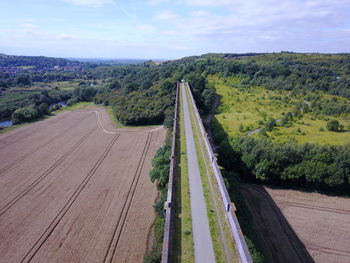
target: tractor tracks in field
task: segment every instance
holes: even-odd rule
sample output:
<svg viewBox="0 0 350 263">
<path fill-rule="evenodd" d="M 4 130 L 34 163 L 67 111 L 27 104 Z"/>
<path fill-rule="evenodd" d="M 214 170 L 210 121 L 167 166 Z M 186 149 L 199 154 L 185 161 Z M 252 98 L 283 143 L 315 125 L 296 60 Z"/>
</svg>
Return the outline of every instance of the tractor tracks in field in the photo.
<svg viewBox="0 0 350 263">
<path fill-rule="evenodd" d="M 75 117 L 74 116 L 70 116 L 67 111 L 65 114 L 62 114 L 56 118 L 50 118 L 44 121 L 45 120 L 36 122 L 38 123 L 33 123 L 30 125 L 35 125 L 29 129 L 15 130 L 11 133 L 15 133 L 18 137 L 17 133 L 19 133 L 21 137 L 27 137 L 32 135 L 37 132 L 37 129 L 43 126 L 48 127 L 57 123 L 57 121 L 62 121 L 71 118 Z M 17 142 L 16 140 L 1 144 L 2 141 L 6 141 L 7 136 L 14 136 L 14 134 L 10 134 L 10 132 L 2 135 L 2 137 L 0 140 L 0 147 L 3 148 L 8 146 Z M 23 127 L 21 128 L 25 128 L 27 127 Z"/>
<path fill-rule="evenodd" d="M 298 207 L 308 209 L 321 211 L 334 213 L 339 214 L 350 215 L 350 210 L 340 209 L 326 207 L 322 206 L 312 205 L 307 205 L 293 202 L 283 201 L 275 201 L 280 204 L 285 204 L 289 206 Z"/>
<path fill-rule="evenodd" d="M 107 146 L 105 150 L 101 156 L 91 169 L 88 174 L 83 180 L 74 192 L 60 211 L 54 219 L 35 243 L 32 247 L 27 253 L 21 261 L 22 262 L 30 262 L 33 258 L 53 232 L 62 219 L 67 213 L 73 204 L 87 184 L 95 174 L 98 169 L 101 165 L 118 139 L 120 135 L 116 134 L 111 141 Z"/>
<path fill-rule="evenodd" d="M 315 246 L 309 246 L 309 249 L 315 251 L 327 254 L 332 254 L 337 256 L 349 258 L 350 256 L 350 252 L 346 250 L 343 250 L 332 248 L 321 246 L 316 245 L 318 246 L 313 245 Z"/>
<path fill-rule="evenodd" d="M 103 132 L 108 134 L 127 133 L 133 132 L 131 133 L 138 132 L 138 133 L 153 132 L 162 129 L 162 126 L 149 127 L 145 128 L 138 128 L 134 127 L 130 128 L 131 127 L 120 128 L 116 128 L 116 130 L 109 130 L 104 127 L 101 120 L 100 116 L 100 112 L 96 110 L 83 110 L 86 111 L 90 111 L 94 113 L 95 113 L 97 122 L 98 125 Z"/>
<path fill-rule="evenodd" d="M 91 116 L 90 114 L 88 115 L 61 132 L 47 141 L 39 145 L 32 150 L 28 153 L 20 157 L 20 158 L 0 169 L 0 177 L 6 172 L 14 166 L 20 162 L 26 159 L 38 151 L 46 146 L 52 142 L 56 140 L 62 136 L 68 131 L 86 119 Z"/>
<path fill-rule="evenodd" d="M 43 173 L 28 186 L 23 190 L 8 203 L 3 207 L 0 210 L 0 216 L 13 206 L 14 204 L 24 196 L 33 188 L 59 166 L 63 161 L 81 145 L 94 131 L 96 131 L 97 127 L 94 127 L 71 148 L 62 156 L 51 166 Z"/>
<path fill-rule="evenodd" d="M 149 148 L 153 133 L 149 131 L 147 138 L 144 148 L 135 173 L 133 177 L 132 182 L 128 191 L 126 199 L 123 205 L 122 210 L 119 217 L 118 217 L 116 226 L 112 237 L 109 243 L 109 245 L 104 258 L 103 262 L 112 262 L 124 227 L 126 220 L 128 216 L 129 212 L 136 190 L 141 174 L 144 164 Z"/>
</svg>

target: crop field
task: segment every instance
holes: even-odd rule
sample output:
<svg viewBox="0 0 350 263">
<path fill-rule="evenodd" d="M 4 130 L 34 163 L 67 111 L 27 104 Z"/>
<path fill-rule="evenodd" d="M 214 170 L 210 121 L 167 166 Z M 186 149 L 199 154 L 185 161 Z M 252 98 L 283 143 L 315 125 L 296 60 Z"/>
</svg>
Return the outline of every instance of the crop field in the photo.
<svg viewBox="0 0 350 263">
<path fill-rule="evenodd" d="M 348 241 L 350 237 L 350 231 L 349 227 L 350 221 L 350 199 L 342 197 L 329 196 L 317 193 L 312 193 L 292 190 L 278 189 L 251 185 L 245 187 L 244 192 L 247 199 L 247 203 L 254 216 L 255 223 L 259 231 L 258 232 L 264 242 L 265 250 L 270 256 L 270 262 L 309 262 L 324 263 L 329 262 L 340 263 L 344 263 L 348 262 L 350 255 L 350 245 Z"/>
<path fill-rule="evenodd" d="M 156 215 L 152 206 L 157 196 L 156 187 L 150 182 L 149 175 L 152 159 L 156 151 L 165 141 L 166 130 L 161 127 L 135 128 L 125 128 L 117 129 L 103 108 L 92 107 L 84 110 L 64 111 L 51 118 L 18 128 L 0 135 L 0 262 L 142 262 L 146 252 L 151 228 Z"/>
<path fill-rule="evenodd" d="M 271 118 L 278 120 L 277 125 L 271 132 L 267 131 L 266 133 L 268 137 L 277 142 L 287 142 L 294 139 L 300 143 L 311 143 L 341 145 L 350 141 L 350 114 L 344 113 L 338 116 L 334 116 L 311 112 L 309 113 L 300 111 L 300 116 L 291 121 L 287 124 L 283 125 L 279 122 L 287 112 L 293 112 L 298 111 L 302 108 L 312 104 L 305 99 L 311 94 L 313 97 L 315 94 L 311 92 L 308 94 L 293 94 L 289 91 L 275 90 L 268 90 L 261 87 L 242 87 L 244 80 L 237 77 L 223 78 L 213 75 L 208 77 L 209 83 L 213 84 L 220 99 L 221 103 L 217 110 L 216 118 L 229 136 L 242 136 L 260 128 Z M 343 98 L 323 93 L 317 93 L 320 108 L 326 109 L 328 101 L 336 101 L 345 105 L 350 105 L 350 100 Z M 342 131 L 338 132 L 331 132 L 326 129 L 327 121 L 335 119 L 344 127 Z M 250 136 L 259 137 L 258 132 Z"/>
</svg>

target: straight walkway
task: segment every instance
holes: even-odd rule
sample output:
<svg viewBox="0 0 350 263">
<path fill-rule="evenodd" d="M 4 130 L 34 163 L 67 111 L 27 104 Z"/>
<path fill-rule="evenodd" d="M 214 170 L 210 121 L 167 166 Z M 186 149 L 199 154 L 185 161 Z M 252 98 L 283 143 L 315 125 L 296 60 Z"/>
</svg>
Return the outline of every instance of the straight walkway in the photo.
<svg viewBox="0 0 350 263">
<path fill-rule="evenodd" d="M 194 244 L 195 262 L 198 263 L 215 263 L 215 257 L 210 232 L 206 206 L 198 164 L 198 159 L 195 146 L 193 133 L 191 123 L 189 107 L 184 83 L 181 83 L 181 90 L 183 101 L 184 118 L 186 139 L 187 157 L 189 177 L 189 183 L 191 204 L 192 224 Z"/>
</svg>

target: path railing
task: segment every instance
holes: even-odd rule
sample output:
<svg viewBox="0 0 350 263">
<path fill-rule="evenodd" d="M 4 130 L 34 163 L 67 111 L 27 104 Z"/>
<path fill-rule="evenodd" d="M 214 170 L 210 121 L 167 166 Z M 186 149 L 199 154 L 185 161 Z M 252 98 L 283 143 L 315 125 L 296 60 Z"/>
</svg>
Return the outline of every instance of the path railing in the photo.
<svg viewBox="0 0 350 263">
<path fill-rule="evenodd" d="M 226 211 L 226 214 L 232 234 L 234 238 L 240 261 L 243 263 L 252 263 L 253 261 L 246 243 L 238 221 L 237 217 L 235 213 L 235 208 L 234 204 L 231 200 L 228 193 L 218 165 L 217 163 L 217 159 L 213 151 L 206 132 L 203 125 L 202 120 L 199 113 L 197 108 L 191 91 L 189 87 L 188 83 L 186 83 L 190 96 L 191 102 L 195 111 L 196 118 L 198 122 L 203 140 L 204 140 L 208 155 L 211 162 L 211 166 L 213 170 L 220 193 L 222 201 Z"/>
<path fill-rule="evenodd" d="M 173 223 L 174 215 L 173 217 L 174 211 L 174 207 L 173 203 L 174 199 L 174 178 L 176 174 L 176 167 L 177 163 L 176 156 L 176 139 L 178 136 L 178 116 L 179 94 L 179 82 L 177 82 L 176 97 L 175 104 L 173 130 L 171 151 L 170 160 L 169 179 L 168 183 L 167 200 L 164 205 L 165 215 L 165 219 L 163 241 L 163 245 L 161 261 L 162 263 L 166 263 L 170 262 L 171 250 L 173 242 L 173 235 L 174 221 Z"/>
</svg>

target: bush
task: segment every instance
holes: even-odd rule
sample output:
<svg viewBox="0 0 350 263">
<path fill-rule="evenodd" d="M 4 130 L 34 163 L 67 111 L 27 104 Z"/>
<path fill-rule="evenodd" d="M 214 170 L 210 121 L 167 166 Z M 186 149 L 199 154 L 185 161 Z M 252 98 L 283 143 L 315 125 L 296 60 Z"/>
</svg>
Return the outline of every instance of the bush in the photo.
<svg viewBox="0 0 350 263">
<path fill-rule="evenodd" d="M 273 119 L 269 119 L 265 125 L 266 132 L 267 131 L 272 131 L 273 129 L 276 125 L 276 121 Z"/>
<path fill-rule="evenodd" d="M 28 121 L 32 120 L 41 116 L 40 112 L 38 111 L 34 105 L 29 106 L 20 108 L 19 108 L 12 114 L 12 118 L 13 124 L 17 124 Z"/>
<path fill-rule="evenodd" d="M 328 121 L 326 126 L 327 130 L 336 132 L 337 131 L 339 130 L 340 126 L 339 122 L 336 120 L 332 120 Z"/>
<path fill-rule="evenodd" d="M 49 108 L 47 104 L 45 103 L 41 103 L 38 107 L 38 109 L 42 116 L 43 115 L 47 115 L 49 112 Z"/>
<path fill-rule="evenodd" d="M 52 111 L 50 112 L 58 110 L 62 108 L 62 105 L 61 104 L 58 104 L 54 105 L 53 108 L 52 106 L 50 110 Z"/>
<path fill-rule="evenodd" d="M 153 167 L 150 174 L 150 178 L 152 182 L 157 182 L 157 187 L 160 191 L 161 190 L 165 188 L 168 181 L 169 169 L 169 161 L 170 151 L 171 147 L 169 145 L 165 145 L 158 150 L 155 156 L 152 161 L 152 165 Z"/>
</svg>

